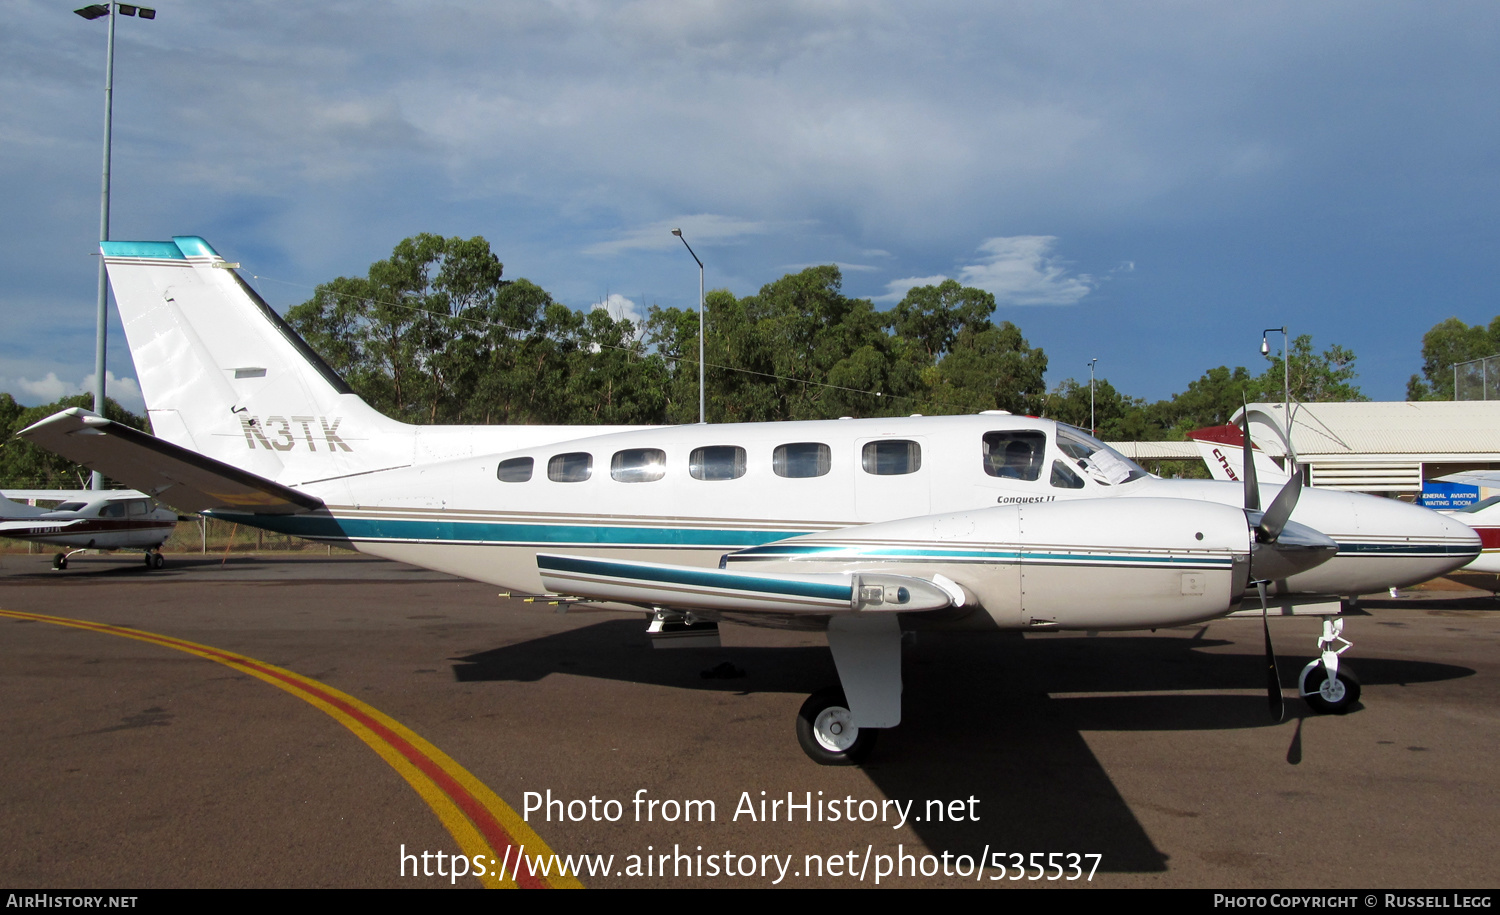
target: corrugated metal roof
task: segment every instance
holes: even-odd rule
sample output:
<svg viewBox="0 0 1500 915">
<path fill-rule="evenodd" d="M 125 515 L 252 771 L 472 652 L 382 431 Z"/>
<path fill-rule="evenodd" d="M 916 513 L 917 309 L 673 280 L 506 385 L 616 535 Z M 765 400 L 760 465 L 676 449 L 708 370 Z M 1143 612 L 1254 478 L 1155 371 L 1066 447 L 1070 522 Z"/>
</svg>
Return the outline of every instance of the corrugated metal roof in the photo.
<svg viewBox="0 0 1500 915">
<path fill-rule="evenodd" d="M 1303 462 L 1315 461 L 1318 456 L 1361 454 L 1372 455 L 1472 455 L 1475 460 L 1500 460 L 1500 401 L 1445 401 L 1437 402 L 1372 402 L 1292 404 L 1292 443 Z M 1284 424 L 1284 410 L 1282 403 L 1252 403 L 1248 409 L 1262 411 Z M 1256 434 L 1252 425 L 1252 435 L 1267 452 L 1280 454 L 1283 449 L 1263 434 Z"/>
<path fill-rule="evenodd" d="M 1195 443 L 1191 442 L 1108 442 L 1109 446 L 1135 461 L 1148 460 L 1199 460 L 1201 455 Z"/>
</svg>

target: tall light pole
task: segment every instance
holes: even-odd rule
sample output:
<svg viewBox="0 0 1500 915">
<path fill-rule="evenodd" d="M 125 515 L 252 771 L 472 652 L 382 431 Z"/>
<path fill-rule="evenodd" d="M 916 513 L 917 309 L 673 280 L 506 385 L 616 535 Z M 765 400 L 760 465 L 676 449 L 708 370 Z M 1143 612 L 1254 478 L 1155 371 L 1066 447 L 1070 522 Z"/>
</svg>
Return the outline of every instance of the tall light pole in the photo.
<svg viewBox="0 0 1500 915">
<path fill-rule="evenodd" d="M 1285 431 L 1289 440 L 1291 435 L 1291 419 L 1289 407 L 1289 340 L 1287 327 L 1283 326 L 1279 328 L 1268 328 L 1264 330 L 1261 348 L 1261 353 L 1264 357 L 1269 354 L 1269 345 L 1266 335 L 1271 332 L 1279 331 L 1283 336 L 1284 390 L 1284 421 L 1286 425 Z"/>
<path fill-rule="evenodd" d="M 1091 409 L 1090 420 L 1090 435 L 1097 435 L 1097 429 L 1095 417 L 1095 368 L 1098 358 L 1096 357 L 1089 361 L 1090 375 Z"/>
<path fill-rule="evenodd" d="M 73 11 L 89 21 L 108 16 L 106 61 L 105 106 L 101 192 L 101 208 L 99 238 L 102 243 L 109 238 L 110 173 L 112 121 L 112 90 L 116 19 L 121 15 L 153 20 L 157 14 L 154 9 L 113 2 L 106 4 L 93 4 Z M 100 415 L 105 414 L 106 382 L 107 312 L 108 292 L 107 275 L 102 252 L 99 262 L 97 295 L 94 412 Z M 93 471 L 91 478 L 91 489 L 98 490 L 104 488 L 101 472 Z"/>
<path fill-rule="evenodd" d="M 682 241 L 700 268 L 699 339 L 699 424 L 706 424 L 706 406 L 704 364 L 705 359 L 704 348 L 704 267 L 685 239 L 680 228 L 674 228 L 671 233 Z"/>
</svg>

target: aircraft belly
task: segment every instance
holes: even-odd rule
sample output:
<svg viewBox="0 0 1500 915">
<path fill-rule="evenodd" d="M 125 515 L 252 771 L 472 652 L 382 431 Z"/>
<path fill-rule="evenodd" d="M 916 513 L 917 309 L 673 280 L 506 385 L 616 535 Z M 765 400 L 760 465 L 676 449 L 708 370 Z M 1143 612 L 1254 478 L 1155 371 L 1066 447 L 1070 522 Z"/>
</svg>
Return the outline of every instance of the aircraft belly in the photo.
<svg viewBox="0 0 1500 915">
<path fill-rule="evenodd" d="M 1473 554 L 1447 555 L 1441 552 L 1405 556 L 1379 552 L 1345 553 L 1342 543 L 1340 555 L 1317 567 L 1275 584 L 1277 594 L 1298 593 L 1353 595 L 1382 591 L 1392 587 L 1404 587 L 1430 580 L 1464 565 L 1465 558 Z"/>
</svg>

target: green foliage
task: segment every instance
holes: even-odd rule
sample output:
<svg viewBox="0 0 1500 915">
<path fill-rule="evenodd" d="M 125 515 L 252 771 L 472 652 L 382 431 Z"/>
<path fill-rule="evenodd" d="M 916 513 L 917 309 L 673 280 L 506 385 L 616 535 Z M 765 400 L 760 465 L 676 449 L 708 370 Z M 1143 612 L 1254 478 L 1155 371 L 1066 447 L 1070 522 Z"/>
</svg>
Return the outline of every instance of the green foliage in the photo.
<svg viewBox="0 0 1500 915">
<path fill-rule="evenodd" d="M 365 278 L 342 277 L 319 286 L 312 299 L 289 310 L 287 320 L 375 409 L 412 423 L 636 423 L 660 421 L 665 404 L 661 359 L 647 356 L 630 321 L 616 321 L 602 309 L 583 314 L 556 303 L 546 291 L 526 280 L 503 281 L 503 266 L 483 238 L 460 239 L 423 234 L 400 242 L 389 259 L 373 264 Z"/>
<path fill-rule="evenodd" d="M 583 314 L 554 301 L 546 291 L 526 280 L 504 281 L 502 265 L 483 238 L 459 239 L 423 234 L 405 240 L 363 277 L 340 278 L 319 286 L 312 299 L 288 311 L 288 320 L 373 407 L 415 423 L 689 423 L 698 421 L 699 317 L 695 309 L 651 308 L 642 328 L 597 309 Z M 1043 382 L 1048 358 L 1009 321 L 993 322 L 994 296 L 952 280 L 911 289 L 896 307 L 880 313 L 869 300 L 844 296 L 839 268 L 828 264 L 788 274 L 743 298 L 721 289 L 706 294 L 704 354 L 709 422 L 742 422 L 1001 410 L 1048 416 L 1089 427 L 1089 387 L 1069 378 L 1048 393 Z M 1275 354 L 1260 377 L 1241 367 L 1211 369 L 1179 395 L 1153 404 L 1125 395 L 1101 378 L 1094 391 L 1097 433 L 1114 440 L 1181 439 L 1194 428 L 1225 423 L 1244 400 L 1281 400 L 1281 354 Z M 1336 345 L 1318 354 L 1305 334 L 1292 342 L 1291 397 L 1301 401 L 1363 399 L 1355 385 L 1354 353 Z"/>
<path fill-rule="evenodd" d="M 758 294 L 738 299 L 723 289 L 708 294 L 705 342 L 709 422 L 726 422 L 971 412 L 984 409 L 1023 410 L 1044 394 L 1045 353 L 1030 347 L 1014 325 L 989 321 L 995 304 L 991 294 L 949 280 L 940 285 L 914 288 L 891 312 L 877 312 L 870 301 L 843 296 L 841 272 L 832 265 L 810 268 L 763 286 Z M 647 343 L 667 360 L 670 422 L 694 422 L 697 417 L 697 314 L 676 309 L 653 309 L 647 322 Z"/>
<path fill-rule="evenodd" d="M 1500 353 L 1500 316 L 1496 316 L 1487 327 L 1480 325 L 1468 325 L 1454 316 L 1433 326 L 1423 337 L 1422 353 L 1423 359 L 1422 376 L 1412 375 L 1408 383 L 1407 394 L 1409 400 L 1455 400 L 1453 365 L 1457 363 L 1465 362 Z"/>
<path fill-rule="evenodd" d="M 30 408 L 20 407 L 10 394 L 0 393 L 0 482 L 10 488 L 47 489 L 64 489 L 87 488 L 91 472 L 16 437 L 15 433 L 62 410 L 74 407 L 92 409 L 93 399 L 91 394 L 81 394 L 65 398 L 53 403 Z M 105 414 L 108 419 L 145 431 L 147 427 L 145 419 L 129 412 L 112 399 L 106 398 Z"/>
</svg>

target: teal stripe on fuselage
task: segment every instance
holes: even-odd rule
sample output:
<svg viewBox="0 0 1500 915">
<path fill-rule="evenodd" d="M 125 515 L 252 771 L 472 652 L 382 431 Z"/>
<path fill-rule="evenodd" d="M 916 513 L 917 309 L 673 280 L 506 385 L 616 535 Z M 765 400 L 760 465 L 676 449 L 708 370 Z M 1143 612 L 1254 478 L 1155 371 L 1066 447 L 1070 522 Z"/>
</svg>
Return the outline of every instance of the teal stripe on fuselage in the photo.
<svg viewBox="0 0 1500 915">
<path fill-rule="evenodd" d="M 733 561 L 783 559 L 875 559 L 899 561 L 955 561 L 1055 563 L 1154 564 L 1218 568 L 1231 566 L 1233 561 L 1231 557 L 1189 556 L 1132 555 L 1110 553 L 1070 553 L 1009 550 L 916 549 L 895 547 L 859 548 L 791 544 L 784 546 L 770 546 L 745 550 L 733 557 Z"/>
<path fill-rule="evenodd" d="M 659 568 L 580 557 L 566 557 L 541 555 L 537 557 L 537 565 L 544 570 L 599 576 L 636 582 L 674 584 L 759 593 L 788 595 L 846 602 L 852 600 L 852 585 L 761 578 L 740 573 L 679 568 Z"/>
<path fill-rule="evenodd" d="M 345 518 L 326 515 L 255 515 L 213 511 L 213 517 L 311 539 L 337 539 L 367 541 L 486 543 L 547 546 L 586 545 L 626 547 L 647 546 L 740 549 L 800 535 L 804 532 L 599 526 L 595 525 L 542 525 L 469 521 Z"/>
</svg>

